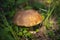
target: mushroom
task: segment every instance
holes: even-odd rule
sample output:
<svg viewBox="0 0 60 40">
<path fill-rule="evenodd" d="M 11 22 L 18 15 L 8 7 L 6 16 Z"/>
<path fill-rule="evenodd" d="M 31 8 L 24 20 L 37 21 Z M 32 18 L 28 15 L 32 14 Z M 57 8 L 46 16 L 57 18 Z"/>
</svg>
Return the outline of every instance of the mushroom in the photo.
<svg viewBox="0 0 60 40">
<path fill-rule="evenodd" d="M 14 21 L 13 20 L 14 24 L 15 24 L 19 26 L 23 26 L 22 27 L 24 26 L 27 27 L 31 27 L 36 25 L 42 22 L 43 19 L 42 18 L 41 14 L 40 14 L 36 11 L 32 9 L 28 9 L 30 10 L 21 10 L 17 11 L 13 19 Z"/>
</svg>

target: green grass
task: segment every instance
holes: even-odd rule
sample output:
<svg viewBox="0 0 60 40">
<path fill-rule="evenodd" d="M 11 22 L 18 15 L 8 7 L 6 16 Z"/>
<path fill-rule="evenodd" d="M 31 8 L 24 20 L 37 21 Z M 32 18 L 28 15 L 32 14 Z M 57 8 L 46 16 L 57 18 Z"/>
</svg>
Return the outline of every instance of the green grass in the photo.
<svg viewBox="0 0 60 40">
<path fill-rule="evenodd" d="M 52 4 L 51 3 L 49 7 L 47 7 L 46 5 L 43 4 L 43 3 L 39 3 L 39 2 L 33 2 L 32 4 L 30 4 L 29 3 L 24 6 L 23 4 L 29 1 L 28 0 L 22 1 L 22 0 L 18 0 L 16 1 L 14 0 L 12 1 L 12 0 L 5 0 L 4 1 L 2 0 L 0 2 L 1 5 L 0 7 L 1 9 L 0 9 L 1 11 L 0 11 L 0 40 L 20 40 L 21 39 L 21 40 L 26 38 L 26 39 L 31 39 L 32 40 L 32 39 L 34 40 L 35 38 L 31 33 L 27 31 L 28 30 L 28 28 L 21 28 L 21 27 L 19 27 L 13 24 L 13 18 L 16 11 L 16 9 L 22 9 L 23 8 L 23 9 L 30 9 L 31 8 L 31 9 L 34 9 L 38 11 L 41 12 L 42 15 L 43 15 L 44 18 L 43 23 L 44 26 L 47 28 L 47 32 L 46 33 L 47 33 L 48 37 L 50 37 L 53 40 L 56 39 L 56 40 L 60 40 L 60 36 L 59 36 L 60 34 L 59 33 L 60 33 L 60 5 L 59 5 L 60 4 L 59 2 L 60 2 L 59 0 L 57 0 L 56 1 L 54 0 L 54 2 L 52 2 Z M 59 30 L 56 30 L 55 32 L 52 29 L 48 30 L 50 28 L 51 25 L 49 24 L 49 19 L 51 16 L 56 15 L 56 20 L 59 28 Z M 22 8 L 19 7 L 19 6 L 22 6 Z M 36 31 L 40 31 L 38 29 Z M 1 2 L 3 2 L 2 4 Z M 21 37 L 23 37 L 21 38 Z M 16 2 L 16 3 L 15 3 Z M 58 3 L 57 2 L 58 2 Z M 19 7 L 19 8 L 18 8 Z M 42 10 L 43 9 L 43 10 Z M 57 35 L 56 34 L 57 34 Z M 58 35 L 59 34 L 59 35 Z"/>
</svg>

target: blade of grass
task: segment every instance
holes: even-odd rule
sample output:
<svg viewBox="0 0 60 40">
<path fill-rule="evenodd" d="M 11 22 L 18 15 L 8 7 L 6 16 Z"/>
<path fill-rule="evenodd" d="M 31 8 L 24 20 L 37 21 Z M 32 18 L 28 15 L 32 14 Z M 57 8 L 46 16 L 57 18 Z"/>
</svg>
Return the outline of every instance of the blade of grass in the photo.
<svg viewBox="0 0 60 40">
<path fill-rule="evenodd" d="M 16 34 L 14 30 L 13 32 L 12 26 L 10 26 L 5 16 L 3 14 L 2 16 L 4 24 L 8 27 L 13 36 L 15 40 L 19 40 L 18 36 Z"/>
<path fill-rule="evenodd" d="M 51 15 L 55 8 L 55 5 L 54 5 L 51 10 L 50 12 L 50 7 L 47 13 L 48 14 L 47 17 L 44 22 L 46 23 Z"/>
<path fill-rule="evenodd" d="M 43 23 L 45 26 L 49 28 L 48 23 L 49 23 L 49 19 L 48 21 L 49 17 L 53 14 L 52 13 L 54 10 L 56 6 L 55 4 L 56 4 L 54 1 L 52 9 L 50 9 L 50 5 L 47 13 L 48 14 L 46 18 Z"/>
</svg>

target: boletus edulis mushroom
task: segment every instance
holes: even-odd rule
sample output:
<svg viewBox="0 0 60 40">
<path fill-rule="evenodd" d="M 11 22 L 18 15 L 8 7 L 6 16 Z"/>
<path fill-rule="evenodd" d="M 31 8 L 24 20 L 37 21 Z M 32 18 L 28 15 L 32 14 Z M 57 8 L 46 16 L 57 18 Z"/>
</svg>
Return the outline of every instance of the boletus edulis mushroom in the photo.
<svg viewBox="0 0 60 40">
<path fill-rule="evenodd" d="M 41 14 L 38 13 L 38 11 L 31 9 L 27 10 L 21 10 L 17 11 L 13 19 L 14 20 L 14 24 L 19 25 L 17 26 L 22 26 L 23 28 L 23 26 L 27 27 L 31 27 L 36 25 L 42 22 L 43 19 L 42 18 Z"/>
</svg>

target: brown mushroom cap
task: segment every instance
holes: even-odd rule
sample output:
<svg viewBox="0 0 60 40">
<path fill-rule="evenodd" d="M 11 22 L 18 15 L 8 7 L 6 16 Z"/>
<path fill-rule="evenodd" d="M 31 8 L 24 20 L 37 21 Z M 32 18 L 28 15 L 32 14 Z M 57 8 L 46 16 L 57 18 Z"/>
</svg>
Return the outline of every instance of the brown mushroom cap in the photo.
<svg viewBox="0 0 60 40">
<path fill-rule="evenodd" d="M 17 26 L 21 26 L 30 27 L 36 25 L 42 22 L 42 17 L 37 11 L 30 9 L 31 10 L 26 10 L 18 11 L 15 15 L 13 19 L 14 20 L 14 24 L 19 25 Z"/>
</svg>

